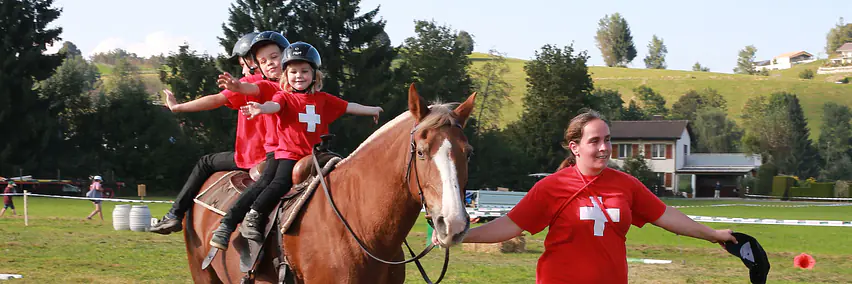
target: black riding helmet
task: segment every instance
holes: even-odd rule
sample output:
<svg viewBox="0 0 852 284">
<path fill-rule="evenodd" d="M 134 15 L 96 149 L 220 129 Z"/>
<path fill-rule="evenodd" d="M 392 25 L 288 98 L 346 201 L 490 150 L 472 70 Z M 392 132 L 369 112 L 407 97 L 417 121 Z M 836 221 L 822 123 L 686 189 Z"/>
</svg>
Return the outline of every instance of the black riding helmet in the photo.
<svg viewBox="0 0 852 284">
<path fill-rule="evenodd" d="M 283 53 L 286 48 L 290 46 L 290 42 L 281 34 L 277 32 L 271 31 L 265 31 L 259 33 L 252 39 L 250 47 L 250 51 L 253 59 L 259 64 L 257 60 L 256 53 L 257 48 L 262 44 L 267 43 L 273 43 L 279 46 Z M 261 69 L 261 74 L 263 75 L 264 79 L 268 79 L 265 74 L 264 75 Z"/>
<path fill-rule="evenodd" d="M 242 60 L 244 64 L 249 65 L 245 58 L 250 52 L 251 48 L 251 44 L 253 40 L 258 34 L 257 32 L 252 32 L 244 35 L 236 42 L 232 50 L 231 59 L 239 58 L 237 59 Z M 254 74 L 257 67 L 253 66 L 249 68 L 251 74 Z"/>
<path fill-rule="evenodd" d="M 321 58 L 317 49 L 309 44 L 301 41 L 292 44 L 286 49 L 284 51 L 282 55 L 282 62 L 281 67 L 286 73 L 286 68 L 289 63 L 297 61 L 306 62 L 311 65 L 313 71 L 312 82 L 306 89 L 311 89 L 316 82 L 317 70 L 322 66 Z M 306 91 L 304 90 L 293 90 L 298 91 Z"/>
</svg>

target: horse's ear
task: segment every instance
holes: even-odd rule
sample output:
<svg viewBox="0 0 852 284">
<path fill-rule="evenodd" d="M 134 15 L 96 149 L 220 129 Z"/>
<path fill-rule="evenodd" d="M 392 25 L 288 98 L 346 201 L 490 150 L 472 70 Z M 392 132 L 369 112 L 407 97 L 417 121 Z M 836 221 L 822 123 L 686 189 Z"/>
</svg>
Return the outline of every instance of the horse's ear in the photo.
<svg viewBox="0 0 852 284">
<path fill-rule="evenodd" d="M 428 106 L 426 102 L 418 93 L 416 89 L 414 84 L 412 83 L 409 89 L 408 100 L 409 110 L 414 117 L 417 122 L 419 122 L 428 115 L 429 111 Z"/>
<path fill-rule="evenodd" d="M 468 119 L 474 108 L 475 102 L 476 92 L 475 92 L 469 96 L 467 100 L 458 106 L 454 111 L 459 120 L 463 127 L 465 124 L 467 119 Z"/>
</svg>

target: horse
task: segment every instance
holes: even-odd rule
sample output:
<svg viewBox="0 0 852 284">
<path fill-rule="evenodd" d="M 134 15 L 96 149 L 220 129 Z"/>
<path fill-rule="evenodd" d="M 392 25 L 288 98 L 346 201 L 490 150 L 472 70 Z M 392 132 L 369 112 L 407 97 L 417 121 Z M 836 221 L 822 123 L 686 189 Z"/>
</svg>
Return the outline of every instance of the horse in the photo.
<svg viewBox="0 0 852 284">
<path fill-rule="evenodd" d="M 298 283 L 403 283 L 405 279 L 405 266 L 382 263 L 372 258 L 356 243 L 355 236 L 364 243 L 363 249 L 379 259 L 398 261 L 404 257 L 402 244 L 424 208 L 434 222 L 436 238 L 442 246 L 448 248 L 461 242 L 470 227 L 470 220 L 463 203 L 464 187 L 468 178 L 468 161 L 473 150 L 463 131 L 464 125 L 473 110 L 476 94 L 472 94 L 454 109 L 448 104 L 427 105 L 412 83 L 408 92 L 408 110 L 382 126 L 370 136 L 354 151 L 337 165 L 336 169 L 324 177 L 325 185 L 332 196 L 340 217 L 335 212 L 324 190 L 317 189 L 300 214 L 280 240 L 267 238 L 265 245 L 280 243 L 285 257 Z M 219 216 L 196 204 L 187 216 L 186 244 L 193 280 L 198 283 L 237 283 L 245 275 L 239 271 L 239 256 L 233 249 L 221 252 L 206 270 L 199 269 L 209 247 L 210 234 L 218 225 Z M 277 282 L 278 270 L 270 260 L 278 256 L 274 249 L 266 249 L 263 261 L 255 272 L 255 282 Z M 349 224 L 351 231 L 344 226 L 343 219 Z"/>
</svg>

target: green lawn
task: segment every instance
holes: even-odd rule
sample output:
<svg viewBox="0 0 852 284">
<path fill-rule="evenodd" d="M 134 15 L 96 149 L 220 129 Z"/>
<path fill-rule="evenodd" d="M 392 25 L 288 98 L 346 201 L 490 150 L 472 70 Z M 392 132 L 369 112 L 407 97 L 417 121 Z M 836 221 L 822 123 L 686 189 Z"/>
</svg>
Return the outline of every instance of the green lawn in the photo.
<svg viewBox="0 0 852 284">
<path fill-rule="evenodd" d="M 0 243 L 0 273 L 22 274 L 26 278 L 9 283 L 136 283 L 141 282 L 164 283 L 190 283 L 191 278 L 187 270 L 182 234 L 162 235 L 112 230 L 111 213 L 116 203 L 105 202 L 105 221 L 83 221 L 84 217 L 93 209 L 88 201 L 39 198 L 32 197 L 29 204 L 30 226 L 24 227 L 23 217 L 0 217 L 0 234 L 5 240 Z M 848 240 L 852 228 L 730 224 L 708 223 L 713 228 L 729 228 L 755 236 L 768 252 L 772 265 L 769 283 L 828 283 L 849 281 L 852 277 L 852 244 Z M 628 236 L 628 257 L 674 260 L 672 264 L 662 265 L 630 264 L 630 283 L 747 283 L 747 270 L 738 259 L 729 255 L 716 245 L 699 240 L 677 236 L 651 225 L 642 228 L 632 227 Z M 458 247 L 452 249 L 451 264 L 444 283 L 533 283 L 536 261 L 543 249 L 542 244 L 546 231 L 528 238 L 526 254 L 489 254 L 464 251 Z M 694 215 L 737 217 L 767 217 L 785 219 L 849 220 L 852 206 L 788 208 L 734 206 L 706 208 L 682 208 L 683 213 Z M 793 269 L 792 258 L 803 252 L 813 255 L 818 262 L 814 270 Z M 421 217 L 408 238 L 416 250 L 425 244 L 426 225 Z M 436 278 L 440 268 L 442 256 L 436 251 L 426 257 L 424 265 Z M 665 201 L 671 205 L 702 205 L 735 201 L 699 201 L 672 199 Z M 415 266 L 407 266 L 408 283 L 421 283 Z M 168 209 L 169 204 L 150 204 L 153 215 L 159 217 Z M 14 200 L 22 215 L 23 203 L 19 196 Z M 786 202 L 769 202 L 760 204 L 795 204 Z"/>
<path fill-rule="evenodd" d="M 822 105 L 829 101 L 852 106 L 852 84 L 841 85 L 832 83 L 838 76 L 818 75 L 812 80 L 798 79 L 798 73 L 804 69 L 817 69 L 821 61 L 796 66 L 788 70 L 772 71 L 769 76 L 758 76 L 673 70 L 655 70 L 632 68 L 588 67 L 596 88 L 617 89 L 626 103 L 635 96 L 632 89 L 644 84 L 659 92 L 667 101 L 669 108 L 681 96 L 688 91 L 709 88 L 716 89 L 728 102 L 728 114 L 739 122 L 743 105 L 749 98 L 781 91 L 793 92 L 798 95 L 811 130 L 811 137 L 816 138 L 819 134 L 822 116 Z M 503 109 L 501 122 L 504 126 L 518 118 L 523 110 L 522 99 L 526 91 L 526 76 L 523 69 L 526 60 L 507 58 L 510 70 L 505 79 L 512 85 L 511 100 L 514 104 Z M 476 68 L 488 60 L 485 54 L 475 53 L 471 55 L 473 64 L 472 68 Z"/>
</svg>

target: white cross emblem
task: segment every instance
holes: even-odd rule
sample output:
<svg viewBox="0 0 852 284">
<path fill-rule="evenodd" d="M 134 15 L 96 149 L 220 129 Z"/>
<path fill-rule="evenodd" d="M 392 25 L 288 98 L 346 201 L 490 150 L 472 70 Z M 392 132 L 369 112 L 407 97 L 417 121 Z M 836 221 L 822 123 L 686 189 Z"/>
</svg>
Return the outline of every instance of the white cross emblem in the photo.
<svg viewBox="0 0 852 284">
<path fill-rule="evenodd" d="M 580 220 L 595 220 L 594 229 L 594 236 L 603 236 L 605 225 L 607 219 L 603 212 L 598 205 L 592 198 L 595 197 L 590 197 L 593 207 L 579 207 Z M 613 222 L 620 222 L 620 208 L 607 208 L 607 212 Z M 602 197 L 597 197 L 601 204 L 603 204 Z"/>
<path fill-rule="evenodd" d="M 321 117 L 315 113 L 315 105 L 306 105 L 306 113 L 299 113 L 299 121 L 307 124 L 307 132 L 316 132 L 316 125 L 321 123 Z"/>
</svg>

